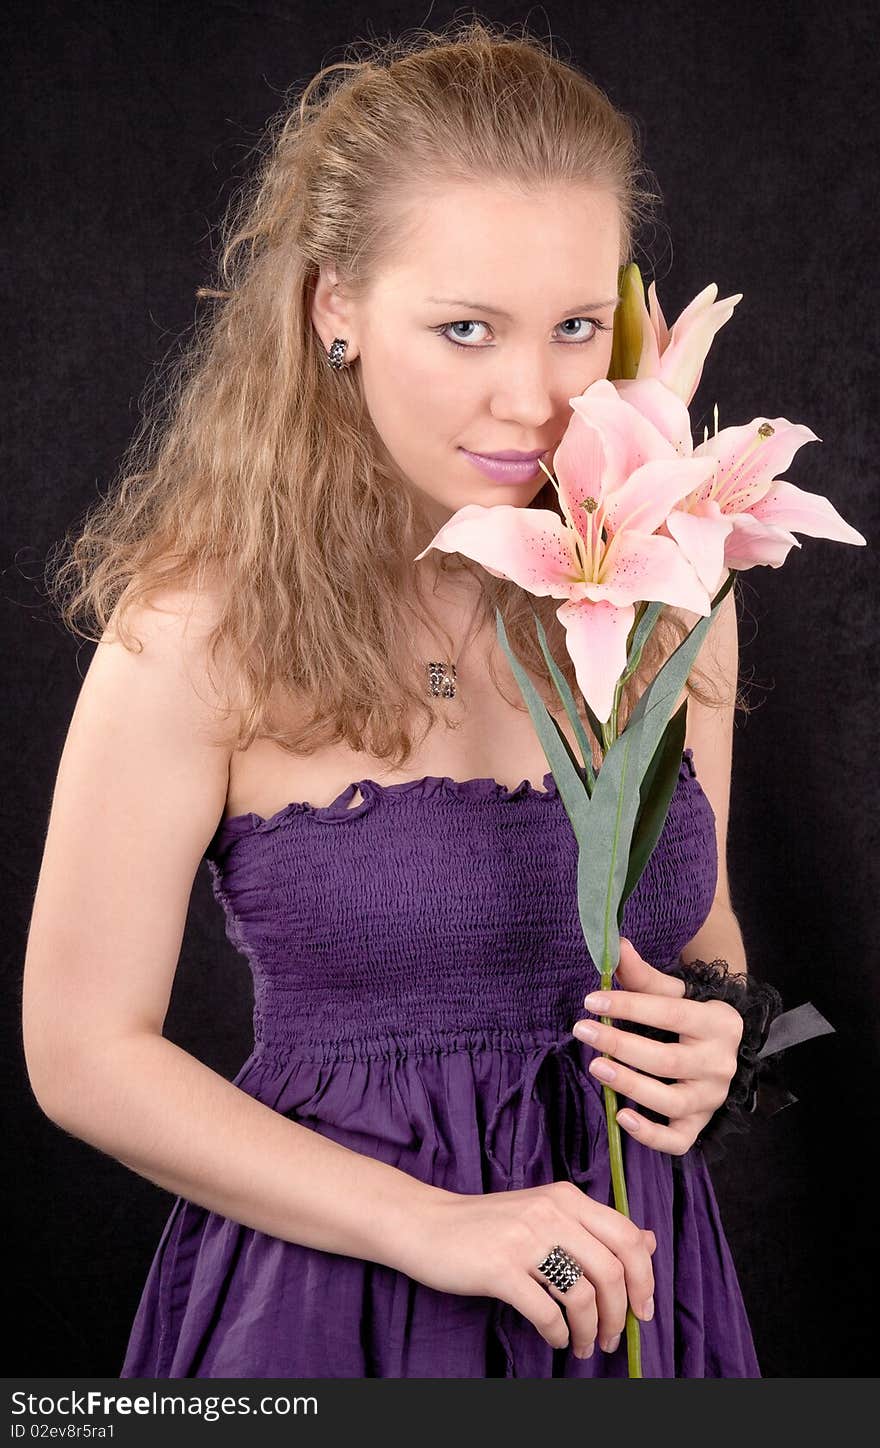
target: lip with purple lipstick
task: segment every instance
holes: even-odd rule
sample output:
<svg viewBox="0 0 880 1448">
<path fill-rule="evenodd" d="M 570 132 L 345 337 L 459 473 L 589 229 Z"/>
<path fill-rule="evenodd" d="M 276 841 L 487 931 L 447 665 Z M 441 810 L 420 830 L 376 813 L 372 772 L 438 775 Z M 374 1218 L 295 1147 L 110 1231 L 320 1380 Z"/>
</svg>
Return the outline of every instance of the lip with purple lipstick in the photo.
<svg viewBox="0 0 880 1448">
<path fill-rule="evenodd" d="M 476 453 L 464 448 L 460 448 L 465 456 L 485 475 L 496 482 L 511 484 L 528 482 L 534 478 L 538 470 L 538 459 L 547 457 L 551 449 L 538 449 L 527 452 L 512 450 L 505 450 L 493 453 Z"/>
</svg>

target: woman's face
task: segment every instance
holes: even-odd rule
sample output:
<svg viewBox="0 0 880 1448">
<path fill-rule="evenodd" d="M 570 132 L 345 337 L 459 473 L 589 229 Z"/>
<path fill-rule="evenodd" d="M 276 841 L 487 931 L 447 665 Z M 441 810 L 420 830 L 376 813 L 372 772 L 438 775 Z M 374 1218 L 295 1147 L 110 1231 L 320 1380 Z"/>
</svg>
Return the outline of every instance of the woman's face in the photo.
<svg viewBox="0 0 880 1448">
<path fill-rule="evenodd" d="M 543 451 L 547 467 L 573 414 L 568 400 L 608 374 L 621 242 L 618 206 L 612 194 L 571 186 L 550 190 L 531 201 L 497 186 L 468 184 L 447 188 L 421 205 L 406 262 L 382 272 L 352 313 L 350 333 L 360 361 L 363 390 L 373 422 L 390 455 L 411 483 L 425 495 L 438 526 L 465 504 L 527 506 L 547 480 L 537 461 L 524 477 L 495 482 L 470 461 L 465 449 L 478 453 Z"/>
</svg>

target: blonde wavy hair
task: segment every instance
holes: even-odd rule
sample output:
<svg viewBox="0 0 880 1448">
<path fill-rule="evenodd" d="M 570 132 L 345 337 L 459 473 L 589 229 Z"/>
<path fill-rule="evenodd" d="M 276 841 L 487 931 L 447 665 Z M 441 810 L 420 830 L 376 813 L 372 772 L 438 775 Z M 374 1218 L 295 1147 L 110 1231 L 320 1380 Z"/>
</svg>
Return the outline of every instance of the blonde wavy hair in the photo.
<svg viewBox="0 0 880 1448">
<path fill-rule="evenodd" d="M 388 457 L 366 411 L 358 366 L 332 372 L 311 321 L 311 299 L 320 267 L 333 266 L 355 296 L 404 244 L 408 176 L 439 186 L 464 179 L 509 179 L 534 189 L 565 182 L 610 189 L 620 205 L 624 264 L 631 259 L 638 227 L 659 198 L 646 183 L 635 122 L 615 107 L 601 89 L 534 36 L 476 18 L 438 33 L 415 30 L 398 39 L 355 43 L 345 60 L 322 68 L 267 125 L 264 156 L 234 197 L 222 223 L 218 284 L 197 291 L 205 303 L 189 344 L 160 379 L 109 493 L 87 514 L 79 535 L 58 545 L 49 585 L 68 628 L 97 642 L 112 620 L 125 647 L 133 648 L 128 611 L 166 589 L 199 589 L 221 577 L 222 599 L 209 641 L 209 670 L 222 658 L 235 660 L 236 698 L 217 690 L 236 717 L 238 749 L 263 736 L 296 755 L 339 741 L 400 767 L 410 758 L 416 724 L 448 723 L 443 706 L 427 694 L 423 660 L 415 657 L 408 600 L 419 594 L 417 555 L 435 535 L 420 498 Z M 473 571 L 482 586 L 477 622 L 494 625 L 498 607 L 512 647 L 556 715 L 561 708 L 538 643 L 533 611 L 542 621 L 550 649 L 577 698 L 578 690 L 555 599 L 534 597 L 458 555 L 432 553 L 441 572 Z M 652 636 L 640 670 L 622 696 L 623 723 L 648 680 L 690 628 L 676 610 L 666 607 Z M 529 506 L 561 512 L 549 479 Z M 687 691 L 709 705 L 722 702 L 693 677 Z M 274 703 L 296 705 L 296 728 Z M 525 709 L 516 686 L 504 698 Z"/>
</svg>

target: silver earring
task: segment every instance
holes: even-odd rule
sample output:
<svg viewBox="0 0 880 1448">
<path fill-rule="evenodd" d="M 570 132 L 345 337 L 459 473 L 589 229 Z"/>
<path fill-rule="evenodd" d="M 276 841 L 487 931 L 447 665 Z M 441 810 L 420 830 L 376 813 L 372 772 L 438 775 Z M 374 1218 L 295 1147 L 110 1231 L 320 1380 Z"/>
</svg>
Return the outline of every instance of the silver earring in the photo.
<svg viewBox="0 0 880 1448">
<path fill-rule="evenodd" d="M 340 370 L 346 365 L 343 360 L 348 343 L 348 339 L 335 338 L 326 355 L 330 367 L 336 370 Z"/>
</svg>

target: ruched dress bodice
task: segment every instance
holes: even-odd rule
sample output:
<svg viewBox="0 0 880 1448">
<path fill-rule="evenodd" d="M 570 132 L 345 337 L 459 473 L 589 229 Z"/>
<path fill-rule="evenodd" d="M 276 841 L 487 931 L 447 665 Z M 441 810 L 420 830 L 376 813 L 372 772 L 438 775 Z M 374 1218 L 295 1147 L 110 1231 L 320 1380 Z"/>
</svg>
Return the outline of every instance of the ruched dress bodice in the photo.
<svg viewBox="0 0 880 1448">
<path fill-rule="evenodd" d="M 251 812 L 221 821 L 205 855 L 230 942 L 249 960 L 254 986 L 254 1046 L 234 1083 L 289 1119 L 450 1191 L 485 1194 L 571 1179 L 590 1195 L 613 1206 L 602 1088 L 586 1069 L 594 1052 L 570 1034 L 599 975 L 586 949 L 577 909 L 577 844 L 551 772 L 541 787 L 431 776 L 387 786 L 368 779 L 350 783 L 329 806 L 292 802 L 267 819 Z M 158 1246 L 128 1343 L 123 1377 L 626 1376 L 626 1346 L 582 1360 L 549 1344 L 506 1302 L 439 1293 L 385 1266 L 270 1237 L 178 1198 Z M 642 1327 L 643 1372 L 654 1377 L 760 1377 L 740 1290 L 706 1165 L 697 1149 L 675 1159 L 623 1134 L 630 1213 L 657 1236 L 654 1319 Z M 663 832 L 625 909 L 621 931 L 657 969 L 669 970 L 708 916 L 717 883 L 715 819 L 687 748 Z"/>
</svg>

